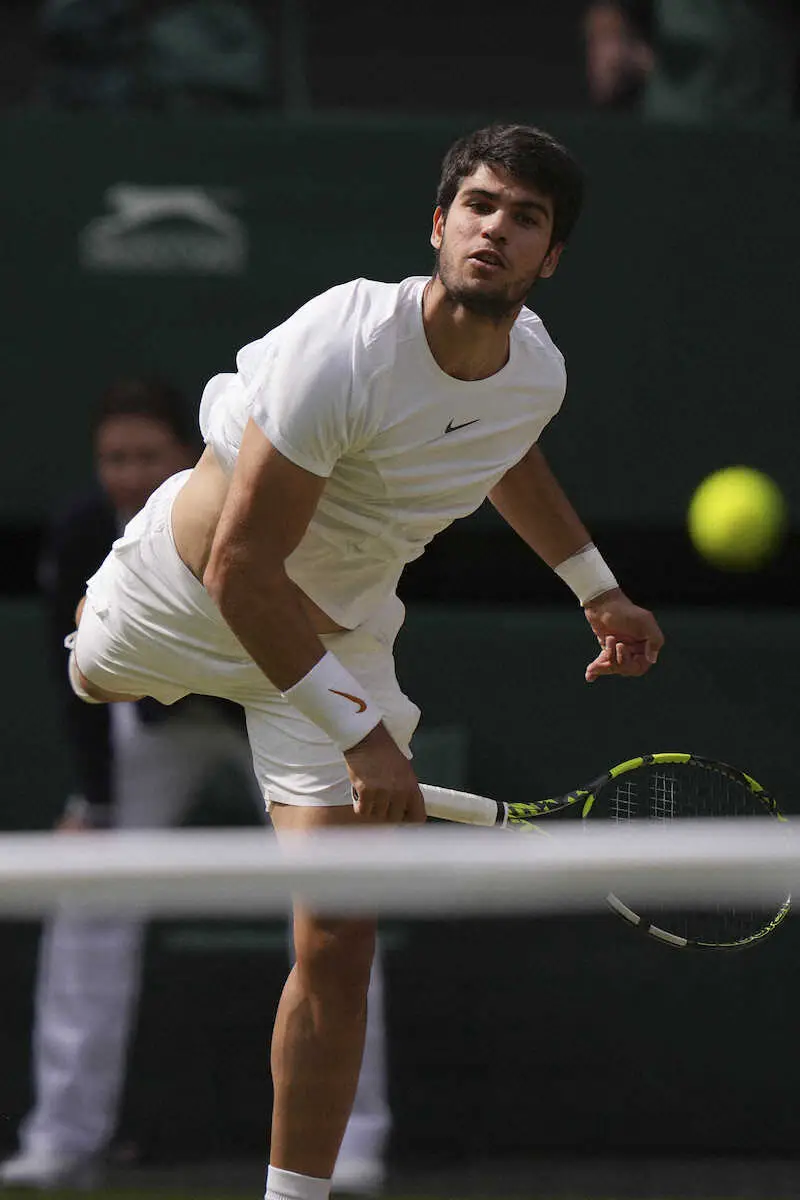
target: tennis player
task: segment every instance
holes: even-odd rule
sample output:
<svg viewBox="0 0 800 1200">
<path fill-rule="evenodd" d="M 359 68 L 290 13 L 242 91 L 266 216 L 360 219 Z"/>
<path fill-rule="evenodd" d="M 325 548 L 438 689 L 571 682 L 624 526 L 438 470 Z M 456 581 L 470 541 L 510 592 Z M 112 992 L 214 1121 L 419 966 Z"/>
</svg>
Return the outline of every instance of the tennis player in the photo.
<svg viewBox="0 0 800 1200">
<path fill-rule="evenodd" d="M 238 352 L 236 373 L 214 376 L 201 397 L 200 425 L 207 446 L 197 466 L 168 479 L 127 527 L 89 584 L 69 667 L 75 691 L 95 702 L 148 695 L 169 704 L 194 691 L 239 701 L 245 709 L 255 768 L 279 834 L 369 823 L 422 822 L 424 810 L 408 747 L 420 713 L 395 680 L 392 646 L 405 614 L 395 590 L 402 571 L 437 533 L 490 498 L 504 518 L 575 594 L 601 647 L 585 671 L 589 683 L 605 675 L 640 676 L 656 661 L 663 639 L 653 615 L 629 601 L 546 464 L 536 442 L 566 393 L 564 360 L 525 301 L 535 281 L 552 275 L 582 206 L 582 174 L 567 151 L 542 130 L 513 124 L 482 129 L 454 143 L 444 159 L 431 238 L 437 259 L 433 276 L 389 284 L 357 279 L 315 297 L 280 326 Z M 356 1089 L 376 921 L 323 917 L 298 906 L 294 916 L 297 957 L 277 1012 L 271 1052 L 275 1096 L 266 1200 L 327 1200 L 334 1163 Z"/>
<path fill-rule="evenodd" d="M 198 461 L 195 419 L 187 410 L 183 396 L 164 380 L 129 378 L 115 380 L 103 393 L 92 425 L 97 485 L 72 502 L 62 500 L 45 539 L 39 571 L 47 620 L 48 658 L 57 659 L 63 721 L 72 757 L 75 788 L 57 828 L 71 838 L 93 828 L 160 828 L 180 824 L 206 781 L 223 767 L 240 778 L 241 797 L 253 800 L 261 820 L 264 816 L 261 788 L 255 782 L 241 708 L 218 699 L 191 695 L 168 708 L 147 697 L 137 703 L 89 706 L 76 699 L 63 672 L 63 637 L 72 629 L 76 594 L 105 556 L 114 537 L 166 478 Z M 56 1189 L 99 1184 L 124 1094 L 126 1059 L 138 1001 L 145 924 L 137 918 L 110 915 L 94 918 L 67 908 L 55 910 L 40 939 L 31 1048 L 33 1105 L 19 1127 L 19 1150 L 0 1162 L 0 1188 Z M 334 1188 L 352 1193 L 372 1191 L 384 1176 L 384 1152 L 390 1129 L 383 973 L 379 946 L 370 981 L 366 1042 L 355 1100 L 334 1171 Z"/>
</svg>

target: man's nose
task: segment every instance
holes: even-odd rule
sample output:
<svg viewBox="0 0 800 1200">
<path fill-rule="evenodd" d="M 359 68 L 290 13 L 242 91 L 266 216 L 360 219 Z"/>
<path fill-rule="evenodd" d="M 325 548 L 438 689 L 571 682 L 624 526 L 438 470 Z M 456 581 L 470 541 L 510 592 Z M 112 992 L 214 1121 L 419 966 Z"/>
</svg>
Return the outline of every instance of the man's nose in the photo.
<svg viewBox="0 0 800 1200">
<path fill-rule="evenodd" d="M 482 231 L 482 235 L 490 240 L 506 242 L 506 216 L 502 211 L 498 209 L 487 217 L 484 223 Z"/>
</svg>

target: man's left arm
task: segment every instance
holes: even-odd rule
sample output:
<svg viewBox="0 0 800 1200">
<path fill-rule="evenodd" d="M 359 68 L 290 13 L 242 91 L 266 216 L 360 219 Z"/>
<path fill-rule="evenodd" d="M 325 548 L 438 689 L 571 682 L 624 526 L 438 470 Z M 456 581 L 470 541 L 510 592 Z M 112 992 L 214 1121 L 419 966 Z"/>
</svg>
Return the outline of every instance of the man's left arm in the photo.
<svg viewBox="0 0 800 1200">
<path fill-rule="evenodd" d="M 573 590 L 601 647 L 600 654 L 586 667 L 586 681 L 591 682 L 603 675 L 640 676 L 656 661 L 665 638 L 651 612 L 634 604 L 624 593 L 593 543 L 591 537 L 549 467 L 540 449 L 534 445 L 519 463 L 510 469 L 490 493 L 490 501 L 511 527 Z"/>
</svg>

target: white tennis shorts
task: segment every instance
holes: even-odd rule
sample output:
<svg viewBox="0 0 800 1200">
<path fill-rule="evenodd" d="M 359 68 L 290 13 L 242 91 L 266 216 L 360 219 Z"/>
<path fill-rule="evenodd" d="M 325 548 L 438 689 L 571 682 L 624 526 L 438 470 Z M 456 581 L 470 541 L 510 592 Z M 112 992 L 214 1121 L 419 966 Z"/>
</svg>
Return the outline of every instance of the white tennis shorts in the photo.
<svg viewBox="0 0 800 1200">
<path fill-rule="evenodd" d="M 95 685 L 117 693 L 151 696 L 168 705 L 191 693 L 211 695 L 234 701 L 244 707 L 256 776 L 268 803 L 272 801 L 298 805 L 351 805 L 351 788 L 342 753 L 328 736 L 284 699 L 242 647 L 209 596 L 177 554 L 171 528 L 171 503 L 190 473 L 186 471 L 167 479 L 128 526 L 87 586 L 87 598 L 75 645 L 75 658 L 82 673 Z M 395 596 L 356 630 L 322 636 L 322 641 L 367 689 L 381 709 L 386 726 L 402 750 L 410 757 L 409 743 L 420 716 L 419 710 L 403 693 L 396 678 L 392 647 L 405 615 L 403 603 Z"/>
</svg>

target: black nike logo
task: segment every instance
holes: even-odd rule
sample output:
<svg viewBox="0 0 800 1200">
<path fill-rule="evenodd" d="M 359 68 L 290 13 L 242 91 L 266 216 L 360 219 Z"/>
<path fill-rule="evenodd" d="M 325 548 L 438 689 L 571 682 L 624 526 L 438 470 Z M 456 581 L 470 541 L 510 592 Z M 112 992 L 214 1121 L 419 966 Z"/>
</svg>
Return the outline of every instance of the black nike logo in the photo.
<svg viewBox="0 0 800 1200">
<path fill-rule="evenodd" d="M 445 435 L 464 428 L 478 422 L 481 418 L 475 418 L 458 424 L 454 424 L 452 419 L 449 421 L 447 426 L 444 431 Z"/>
</svg>

